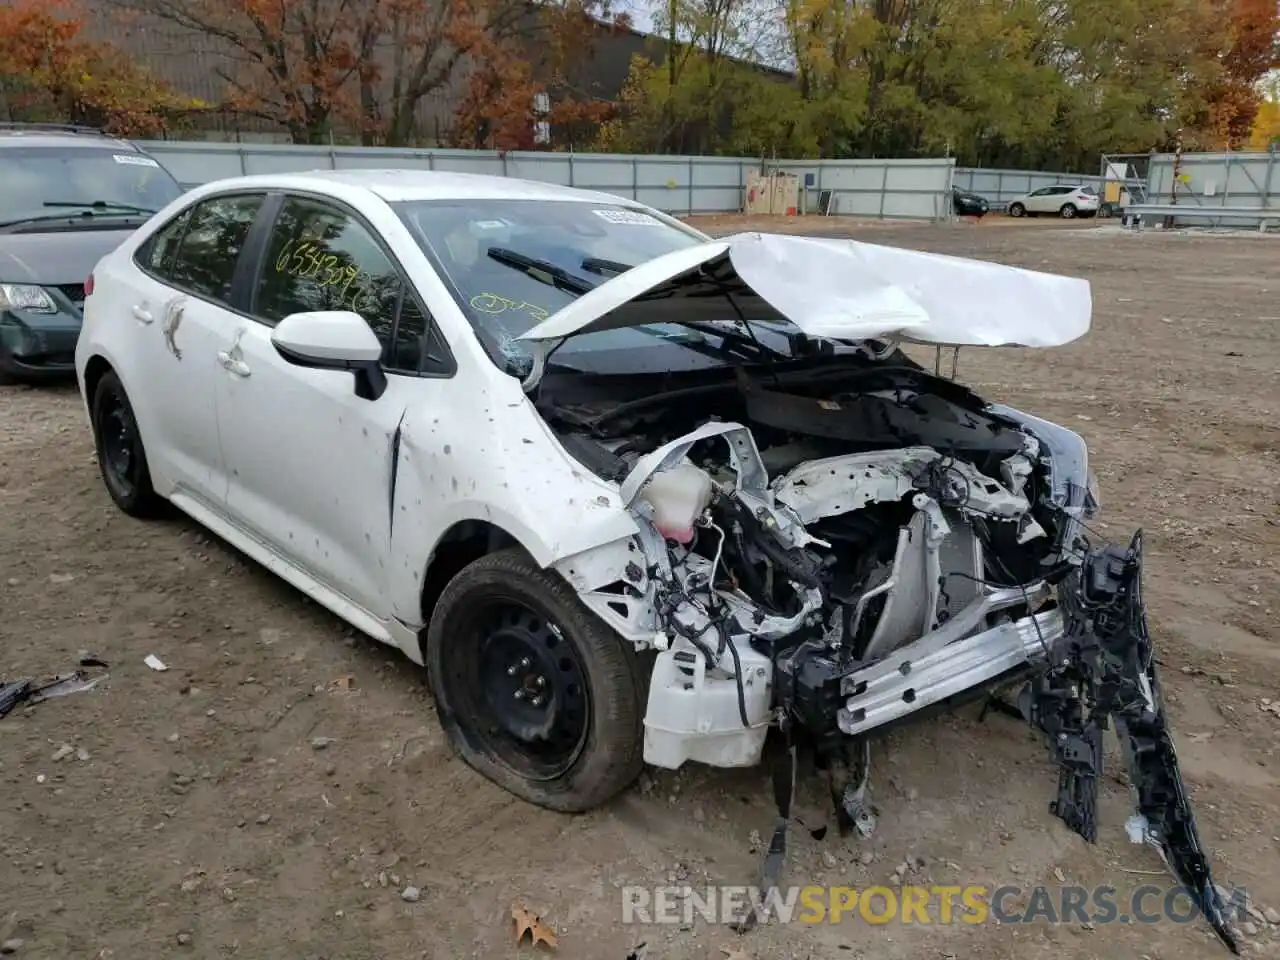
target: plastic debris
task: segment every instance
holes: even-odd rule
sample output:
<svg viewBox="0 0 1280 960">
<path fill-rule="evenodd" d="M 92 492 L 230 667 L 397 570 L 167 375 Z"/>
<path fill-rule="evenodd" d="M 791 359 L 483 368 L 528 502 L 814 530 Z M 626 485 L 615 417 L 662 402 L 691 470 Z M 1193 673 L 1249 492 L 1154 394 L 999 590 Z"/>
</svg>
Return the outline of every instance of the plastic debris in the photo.
<svg viewBox="0 0 1280 960">
<path fill-rule="evenodd" d="M 106 674 L 91 678 L 84 670 L 78 670 L 71 674 L 54 676 L 42 683 L 31 677 L 9 682 L 0 677 L 0 718 L 4 717 L 20 704 L 34 705 L 47 700 L 89 690 L 107 678 Z M 107 667 L 105 662 L 93 656 L 83 656 L 80 660 L 80 667 Z"/>
</svg>

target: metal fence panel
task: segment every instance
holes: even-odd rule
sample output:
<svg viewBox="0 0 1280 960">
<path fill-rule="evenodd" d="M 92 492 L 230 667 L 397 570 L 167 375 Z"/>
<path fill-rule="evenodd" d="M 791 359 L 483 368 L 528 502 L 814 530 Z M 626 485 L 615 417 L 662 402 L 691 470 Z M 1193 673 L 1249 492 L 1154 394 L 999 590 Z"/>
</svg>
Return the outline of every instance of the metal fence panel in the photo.
<svg viewBox="0 0 1280 960">
<path fill-rule="evenodd" d="M 742 209 L 749 171 L 761 168 L 760 160 L 745 158 L 508 152 L 437 149 L 425 150 L 355 147 L 166 141 L 141 143 L 188 188 L 218 179 L 243 175 L 330 169 L 406 168 L 509 176 L 593 190 L 633 199 L 673 214 L 738 212 Z M 949 194 L 955 161 L 941 158 L 918 160 L 858 160 L 780 161 L 764 165 L 800 175 L 806 210 L 817 210 L 820 192 L 833 192 L 832 213 L 877 217 L 937 220 L 951 217 Z M 812 183 L 805 188 L 805 173 L 812 174 Z"/>
<path fill-rule="evenodd" d="M 1179 163 L 1179 181 L 1176 186 L 1176 204 L 1190 207 L 1213 208 L 1248 207 L 1280 212 L 1280 155 L 1275 152 L 1252 152 L 1248 153 L 1183 153 Z M 1174 158 L 1173 154 L 1158 154 L 1151 158 L 1148 177 L 1148 200 L 1154 204 L 1175 203 Z M 1263 218 L 1232 220 L 1243 227 L 1258 226 Z M 1188 219 L 1187 223 L 1204 222 Z"/>
<path fill-rule="evenodd" d="M 1011 201 L 1040 188 L 1059 184 L 1090 185 L 1101 195 L 1104 188 L 1104 180 L 1101 176 L 1050 172 L 956 167 L 954 183 L 957 188 L 985 197 L 990 201 L 993 209 L 1004 209 Z"/>
<path fill-rule="evenodd" d="M 805 174 L 813 174 L 813 185 L 807 191 L 806 209 L 817 209 L 820 193 L 829 191 L 833 194 L 831 214 L 873 217 L 934 220 L 949 219 L 951 215 L 950 191 L 954 160 L 949 158 L 922 159 L 858 159 L 811 161 L 780 161 L 769 165 L 801 176 L 803 184 Z"/>
</svg>

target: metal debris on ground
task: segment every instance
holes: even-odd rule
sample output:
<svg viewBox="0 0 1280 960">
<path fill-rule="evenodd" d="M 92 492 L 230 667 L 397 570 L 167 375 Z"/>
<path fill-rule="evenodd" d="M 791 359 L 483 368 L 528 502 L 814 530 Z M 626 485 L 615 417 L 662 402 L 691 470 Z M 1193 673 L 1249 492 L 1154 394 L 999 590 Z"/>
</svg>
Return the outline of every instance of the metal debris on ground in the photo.
<svg viewBox="0 0 1280 960">
<path fill-rule="evenodd" d="M 5 716 L 21 704 L 34 705 L 50 699 L 90 690 L 108 677 L 106 673 L 92 678 L 83 668 L 70 674 L 54 676 L 42 682 L 30 677 L 8 682 L 0 677 L 0 718 Z M 92 667 L 106 668 L 107 663 L 95 657 L 83 656 L 78 663 L 81 668 Z"/>
</svg>

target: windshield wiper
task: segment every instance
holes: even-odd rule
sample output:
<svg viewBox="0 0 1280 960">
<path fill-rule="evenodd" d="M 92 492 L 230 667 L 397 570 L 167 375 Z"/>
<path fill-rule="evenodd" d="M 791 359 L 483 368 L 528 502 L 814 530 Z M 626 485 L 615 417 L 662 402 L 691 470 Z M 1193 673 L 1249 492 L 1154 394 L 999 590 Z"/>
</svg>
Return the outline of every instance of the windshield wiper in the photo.
<svg viewBox="0 0 1280 960">
<path fill-rule="evenodd" d="M 487 250 L 487 257 L 512 268 L 518 270 L 538 281 L 565 291 L 581 295 L 593 290 L 595 285 L 574 276 L 562 268 L 548 261 L 533 258 L 505 248 L 492 247 Z"/>
<path fill-rule="evenodd" d="M 632 265 L 601 258 L 587 257 L 581 263 L 581 268 L 590 272 L 602 275 L 609 273 L 619 275 L 633 269 Z"/>
<path fill-rule="evenodd" d="M 86 208 L 95 211 L 103 211 L 151 215 L 157 211 L 150 208 L 104 200 L 96 200 L 94 201 L 47 201 L 43 203 L 43 207 L 54 208 Z"/>
<path fill-rule="evenodd" d="M 680 325 L 721 338 L 725 345 L 732 344 L 736 347 L 743 348 L 753 356 L 783 360 L 793 359 L 790 354 L 765 345 L 753 336 L 730 329 L 725 329 L 719 322 L 688 320 L 680 320 Z"/>
<path fill-rule="evenodd" d="M 124 216 L 151 216 L 156 212 L 149 208 L 124 204 L 117 204 L 104 201 L 86 202 L 45 201 L 42 206 L 53 208 L 66 208 L 69 212 L 26 215 L 0 221 L 0 229 L 9 229 L 30 224 L 79 219 L 93 219 L 99 217 Z"/>
</svg>

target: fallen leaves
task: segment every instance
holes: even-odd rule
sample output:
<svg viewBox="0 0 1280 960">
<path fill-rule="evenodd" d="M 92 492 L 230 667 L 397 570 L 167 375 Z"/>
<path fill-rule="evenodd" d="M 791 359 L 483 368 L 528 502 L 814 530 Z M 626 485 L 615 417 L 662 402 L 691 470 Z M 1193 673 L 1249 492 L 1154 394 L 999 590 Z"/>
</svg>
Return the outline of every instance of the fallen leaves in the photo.
<svg viewBox="0 0 1280 960">
<path fill-rule="evenodd" d="M 548 947 L 553 948 L 557 947 L 558 940 L 553 930 L 537 915 L 520 903 L 513 903 L 511 910 L 511 916 L 514 923 L 517 946 L 522 942 L 527 933 L 531 939 L 531 945 L 536 947 L 539 942 L 545 943 Z"/>
</svg>

